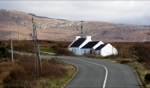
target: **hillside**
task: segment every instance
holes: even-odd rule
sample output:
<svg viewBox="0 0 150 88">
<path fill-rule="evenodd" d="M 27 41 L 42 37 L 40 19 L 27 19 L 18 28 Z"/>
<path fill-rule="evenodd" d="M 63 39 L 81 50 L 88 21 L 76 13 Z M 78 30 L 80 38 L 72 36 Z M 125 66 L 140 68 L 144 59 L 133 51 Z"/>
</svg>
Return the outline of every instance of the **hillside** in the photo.
<svg viewBox="0 0 150 88">
<path fill-rule="evenodd" d="M 17 40 L 20 38 L 21 40 L 25 39 L 30 40 L 32 39 L 32 25 L 31 18 L 34 17 L 34 20 L 37 26 L 38 39 L 43 40 L 52 40 L 67 41 L 71 41 L 73 40 L 75 35 L 80 35 L 80 28 L 81 22 L 77 21 L 70 21 L 62 19 L 46 18 L 48 17 L 37 16 L 31 13 L 26 13 L 13 10 L 5 10 L 1 9 L 0 12 L 0 40 L 9 40 L 10 38 L 10 31 L 13 31 L 13 39 Z M 150 26 L 130 25 L 115 24 L 106 22 L 94 21 L 85 21 L 83 24 L 84 32 L 84 36 L 89 35 L 93 36 L 93 40 L 112 41 L 136 41 L 140 42 L 145 41 L 150 41 L 150 34 L 149 36 L 150 30 Z M 20 36 L 18 35 L 20 32 Z"/>
</svg>

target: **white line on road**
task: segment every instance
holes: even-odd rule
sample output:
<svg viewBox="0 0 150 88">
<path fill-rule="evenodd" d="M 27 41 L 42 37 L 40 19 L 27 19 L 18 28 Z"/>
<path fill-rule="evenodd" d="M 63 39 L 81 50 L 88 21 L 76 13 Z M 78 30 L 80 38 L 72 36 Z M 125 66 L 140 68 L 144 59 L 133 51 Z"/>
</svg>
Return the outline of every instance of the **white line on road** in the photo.
<svg viewBox="0 0 150 88">
<path fill-rule="evenodd" d="M 103 83 L 103 87 L 101 88 L 105 88 L 106 86 L 107 79 L 108 75 L 108 70 L 105 66 L 95 63 L 83 60 L 79 59 L 78 60 L 92 64 L 103 67 L 105 70 L 105 78 Z"/>
</svg>

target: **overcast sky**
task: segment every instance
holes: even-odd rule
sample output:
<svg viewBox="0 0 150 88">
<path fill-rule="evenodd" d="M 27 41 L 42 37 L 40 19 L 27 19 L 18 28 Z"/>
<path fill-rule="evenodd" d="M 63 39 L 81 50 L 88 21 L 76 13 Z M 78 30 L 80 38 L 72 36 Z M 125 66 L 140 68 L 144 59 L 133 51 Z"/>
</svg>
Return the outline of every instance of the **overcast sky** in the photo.
<svg viewBox="0 0 150 88">
<path fill-rule="evenodd" d="M 86 21 L 102 21 L 116 23 L 130 24 L 145 25 L 150 25 L 150 1 L 108 1 L 75 1 L 71 0 L 73 1 L 0 1 L 0 9 L 4 9 L 15 10 L 21 11 L 29 13 L 33 13 L 37 15 L 44 16 L 52 18 L 64 19 L 68 20 L 79 21 L 81 20 Z"/>
</svg>

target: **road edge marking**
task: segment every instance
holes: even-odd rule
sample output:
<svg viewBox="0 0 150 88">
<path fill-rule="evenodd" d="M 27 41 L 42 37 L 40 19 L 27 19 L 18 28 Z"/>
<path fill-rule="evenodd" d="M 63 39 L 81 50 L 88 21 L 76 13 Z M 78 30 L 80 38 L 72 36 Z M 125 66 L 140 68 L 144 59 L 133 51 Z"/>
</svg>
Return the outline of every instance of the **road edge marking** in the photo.
<svg viewBox="0 0 150 88">
<path fill-rule="evenodd" d="M 79 67 L 76 65 L 66 61 L 64 62 L 72 65 L 75 66 L 77 70 L 76 71 L 72 77 L 60 88 L 63 88 L 75 77 L 79 71 Z"/>
<path fill-rule="evenodd" d="M 108 70 L 106 66 L 92 62 L 79 59 L 78 60 L 92 64 L 103 67 L 105 70 L 105 78 L 103 83 L 103 87 L 101 88 L 105 88 L 106 86 L 107 79 L 108 75 Z"/>
</svg>

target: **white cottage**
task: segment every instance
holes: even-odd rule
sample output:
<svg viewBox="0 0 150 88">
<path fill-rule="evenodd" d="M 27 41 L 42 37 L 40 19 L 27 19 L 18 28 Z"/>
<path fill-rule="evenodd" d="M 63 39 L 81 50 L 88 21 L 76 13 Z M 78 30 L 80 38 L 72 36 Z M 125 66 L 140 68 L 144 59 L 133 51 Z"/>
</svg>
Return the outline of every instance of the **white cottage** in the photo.
<svg viewBox="0 0 150 88">
<path fill-rule="evenodd" d="M 112 45 L 108 43 L 109 44 L 102 44 L 98 47 L 95 49 L 96 54 L 101 55 L 103 57 L 114 55 L 117 55 L 118 54 L 117 49 L 112 46 Z"/>
<path fill-rule="evenodd" d="M 77 55 L 82 55 L 81 52 L 81 48 L 89 42 L 92 41 L 91 38 L 91 36 L 87 36 L 86 38 L 81 38 L 81 36 L 76 36 L 74 41 L 70 44 L 68 48 L 70 52 L 71 50 L 73 52 Z"/>
<path fill-rule="evenodd" d="M 93 41 L 91 40 L 91 36 L 87 36 L 86 38 L 81 38 L 81 36 L 76 36 L 74 41 L 70 44 L 68 48 L 70 52 L 71 51 L 75 53 L 73 54 L 80 55 L 87 54 L 91 52 L 92 53 L 96 53 L 94 54 L 100 55 L 104 57 L 112 55 L 116 55 L 118 54 L 117 49 L 110 44 L 108 43 L 109 44 L 105 44 L 101 41 Z"/>
</svg>

